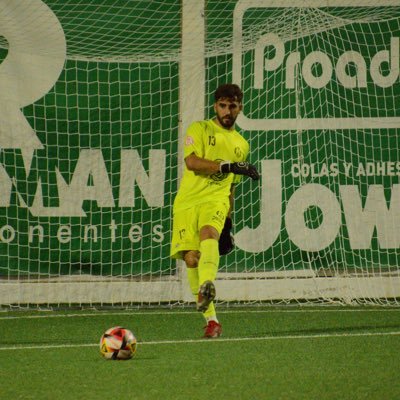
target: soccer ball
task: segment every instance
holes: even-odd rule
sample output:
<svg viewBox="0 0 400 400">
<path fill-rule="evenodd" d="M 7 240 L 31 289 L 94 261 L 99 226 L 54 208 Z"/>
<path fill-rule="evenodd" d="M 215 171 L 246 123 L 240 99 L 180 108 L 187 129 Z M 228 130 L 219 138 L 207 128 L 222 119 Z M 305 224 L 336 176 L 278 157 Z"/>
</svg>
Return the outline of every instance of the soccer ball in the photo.
<svg viewBox="0 0 400 400">
<path fill-rule="evenodd" d="M 103 357 L 107 359 L 116 360 L 126 360 L 132 358 L 136 351 L 137 345 L 137 341 L 133 333 L 128 329 L 119 326 L 108 329 L 102 336 L 100 342 L 100 351 Z"/>
</svg>

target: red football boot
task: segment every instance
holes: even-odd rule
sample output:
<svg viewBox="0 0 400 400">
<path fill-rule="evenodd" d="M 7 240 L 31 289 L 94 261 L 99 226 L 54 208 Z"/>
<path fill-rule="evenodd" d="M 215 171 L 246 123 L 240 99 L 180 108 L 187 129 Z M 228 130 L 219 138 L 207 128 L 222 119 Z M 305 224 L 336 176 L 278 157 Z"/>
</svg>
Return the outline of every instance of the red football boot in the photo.
<svg viewBox="0 0 400 400">
<path fill-rule="evenodd" d="M 212 320 L 210 321 L 209 321 L 207 325 L 204 329 L 205 329 L 204 338 L 217 338 L 221 336 L 222 334 L 222 325 L 217 322 Z"/>
</svg>

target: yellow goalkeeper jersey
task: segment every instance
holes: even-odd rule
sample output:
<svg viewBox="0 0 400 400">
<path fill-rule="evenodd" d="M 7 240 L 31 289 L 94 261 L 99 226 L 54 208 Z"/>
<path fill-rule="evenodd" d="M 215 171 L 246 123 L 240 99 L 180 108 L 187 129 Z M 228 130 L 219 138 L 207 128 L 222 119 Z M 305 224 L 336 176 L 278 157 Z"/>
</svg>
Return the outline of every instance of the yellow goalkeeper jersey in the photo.
<svg viewBox="0 0 400 400">
<path fill-rule="evenodd" d="M 184 138 L 184 158 L 193 153 L 197 156 L 206 159 L 216 161 L 227 161 L 236 162 L 245 161 L 248 155 L 249 149 L 249 143 L 235 130 L 228 130 L 221 127 L 212 120 L 193 122 L 189 127 Z M 185 164 L 185 168 L 178 192 L 174 202 L 174 211 L 189 208 L 202 203 L 220 201 L 226 203 L 229 208 L 229 197 L 232 184 L 239 182 L 242 179 L 240 175 L 217 173 L 212 175 L 196 174 L 192 171 L 188 170 Z"/>
</svg>

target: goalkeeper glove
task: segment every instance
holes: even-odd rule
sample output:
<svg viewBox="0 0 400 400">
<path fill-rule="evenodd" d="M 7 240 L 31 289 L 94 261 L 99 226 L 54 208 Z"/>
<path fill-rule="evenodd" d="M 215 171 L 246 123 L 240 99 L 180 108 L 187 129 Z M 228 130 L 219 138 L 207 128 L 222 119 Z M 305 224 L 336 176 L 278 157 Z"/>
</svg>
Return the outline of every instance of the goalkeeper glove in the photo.
<svg viewBox="0 0 400 400">
<path fill-rule="evenodd" d="M 227 217 L 225 221 L 224 227 L 221 233 L 219 240 L 219 254 L 221 255 L 225 255 L 229 253 L 233 250 L 234 246 L 234 239 L 231 233 L 232 226 L 232 222 L 231 218 Z"/>
<path fill-rule="evenodd" d="M 245 175 L 250 177 L 254 180 L 259 180 L 260 176 L 257 170 L 254 165 L 250 164 L 247 162 L 235 162 L 233 163 L 228 161 L 224 161 L 220 163 L 220 172 L 223 173 L 233 173 L 239 175 Z"/>
</svg>

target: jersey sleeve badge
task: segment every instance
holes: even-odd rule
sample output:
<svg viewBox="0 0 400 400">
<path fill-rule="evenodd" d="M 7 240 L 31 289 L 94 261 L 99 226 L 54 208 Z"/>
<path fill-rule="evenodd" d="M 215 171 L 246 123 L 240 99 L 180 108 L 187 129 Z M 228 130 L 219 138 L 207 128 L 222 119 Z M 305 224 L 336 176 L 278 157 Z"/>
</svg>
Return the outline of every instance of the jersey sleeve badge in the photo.
<svg viewBox="0 0 400 400">
<path fill-rule="evenodd" d="M 188 135 L 187 137 L 186 135 L 185 144 L 186 146 L 190 146 L 194 144 L 194 138 L 192 136 Z"/>
</svg>

